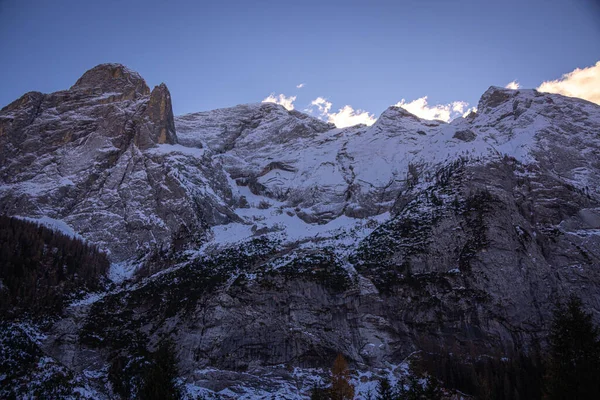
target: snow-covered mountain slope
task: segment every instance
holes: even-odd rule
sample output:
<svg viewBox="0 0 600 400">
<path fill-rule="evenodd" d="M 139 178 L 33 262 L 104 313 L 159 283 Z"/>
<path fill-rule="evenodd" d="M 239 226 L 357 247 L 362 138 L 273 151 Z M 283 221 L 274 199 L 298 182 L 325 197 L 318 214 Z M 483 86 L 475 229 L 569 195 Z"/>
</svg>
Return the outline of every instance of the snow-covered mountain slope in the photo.
<svg viewBox="0 0 600 400">
<path fill-rule="evenodd" d="M 288 111 L 276 104 L 255 104 L 182 116 L 175 119 L 178 138 L 183 145 L 210 148 L 234 181 L 232 189 L 244 203 L 250 198 L 255 208 L 264 196 L 284 214 L 295 216 L 310 224 L 323 224 L 344 215 L 353 218 L 363 218 L 382 214 L 391 210 L 399 195 L 413 185 L 419 176 L 431 176 L 438 169 L 459 159 L 466 159 L 482 164 L 497 162 L 508 156 L 531 168 L 538 168 L 558 176 L 562 181 L 596 196 L 600 194 L 599 155 L 600 151 L 598 107 L 586 101 L 539 93 L 533 90 L 514 90 L 492 87 L 482 97 L 477 114 L 455 120 L 451 123 L 421 120 L 401 108 L 391 107 L 382 114 L 374 125 L 336 129 L 306 115 Z M 281 222 L 274 219 L 271 228 Z"/>
<path fill-rule="evenodd" d="M 49 328 L 39 345 L 45 354 L 77 373 L 87 373 L 96 391 L 112 394 L 106 370 L 123 356 L 135 360 L 127 377 L 165 335 L 174 339 L 181 375 L 192 393 L 201 386 L 223 394 L 256 383 L 263 393 L 268 384 L 255 378 L 276 364 L 306 368 L 329 367 L 336 353 L 343 353 L 359 371 L 399 364 L 414 351 L 511 355 L 509 351 L 526 352 L 546 336 L 553 302 L 572 292 L 581 296 L 587 308 L 600 315 L 600 107 L 582 100 L 528 90 L 514 90 L 492 87 L 482 95 L 477 112 L 448 123 L 420 119 L 401 108 L 389 107 L 373 125 L 339 129 L 316 118 L 272 104 L 254 104 L 172 117 L 168 90 L 162 85 L 150 92 L 140 76 L 120 65 L 101 65 L 87 72 L 70 90 L 46 95 L 30 93 L 0 111 L 0 212 L 54 223 L 110 252 L 115 277 L 127 262 L 139 273 L 112 290 L 90 296 L 90 301 L 75 303 Z M 279 375 L 272 387 L 283 387 Z"/>
<path fill-rule="evenodd" d="M 461 157 L 486 163 L 508 156 L 551 172 L 572 186 L 598 194 L 598 107 L 584 101 L 527 90 L 489 89 L 482 97 L 477 114 L 448 123 L 422 120 L 399 107 L 389 107 L 371 127 L 361 126 L 339 129 L 316 118 L 269 103 L 245 105 L 173 118 L 168 90 L 162 85 L 151 92 L 138 74 L 118 65 L 102 65 L 87 72 L 70 90 L 47 95 L 31 92 L 2 110 L 0 124 L 2 186 L 0 190 L 2 212 L 32 218 L 51 218 L 64 222 L 84 237 L 110 252 L 113 261 L 123 261 L 178 243 L 204 240 L 202 232 L 208 227 L 234 221 L 265 230 L 282 228 L 281 218 L 272 221 L 238 206 L 273 204 L 285 218 L 304 221 L 289 225 L 297 231 L 344 216 L 355 218 L 372 217 L 390 211 L 399 195 L 420 175 L 425 175 Z"/>
<path fill-rule="evenodd" d="M 84 238 L 106 250 L 115 262 L 136 258 L 154 249 L 169 248 L 175 244 L 201 240 L 204 231 L 208 226 L 236 219 L 225 204 L 232 199 L 226 176 L 203 151 L 176 145 L 169 90 L 162 84 L 151 92 L 139 75 L 120 65 L 104 64 L 86 72 L 71 89 L 46 95 L 32 91 L 0 111 L 0 212 L 31 218 L 50 218 L 64 222 Z"/>
</svg>

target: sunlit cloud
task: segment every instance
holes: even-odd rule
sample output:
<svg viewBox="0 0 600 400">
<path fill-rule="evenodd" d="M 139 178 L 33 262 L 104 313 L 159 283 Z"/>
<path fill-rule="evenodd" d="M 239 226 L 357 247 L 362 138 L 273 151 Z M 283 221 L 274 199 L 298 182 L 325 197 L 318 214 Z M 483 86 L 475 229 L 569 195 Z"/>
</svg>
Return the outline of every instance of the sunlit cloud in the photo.
<svg viewBox="0 0 600 400">
<path fill-rule="evenodd" d="M 600 105 L 600 60 L 593 66 L 581 69 L 577 68 L 571 72 L 564 74 L 561 78 L 556 80 L 544 82 L 536 89 L 541 92 L 556 93 L 568 96 L 581 98 Z"/>
<path fill-rule="evenodd" d="M 328 122 L 334 123 L 336 127 L 341 128 L 362 124 L 370 126 L 374 124 L 376 120 L 375 116 L 366 111 L 358 109 L 356 110 L 350 106 L 346 105 L 336 113 L 328 114 Z"/>
<path fill-rule="evenodd" d="M 296 100 L 296 96 L 291 96 L 287 97 L 283 94 L 279 94 L 277 97 L 273 93 L 263 100 L 262 99 L 262 103 L 275 103 L 281 105 L 287 109 L 288 110 L 293 110 L 294 108 L 293 102 Z"/>
<path fill-rule="evenodd" d="M 420 118 L 431 120 L 441 120 L 447 122 L 464 114 L 468 107 L 468 103 L 463 101 L 457 101 L 447 104 L 440 104 L 432 106 L 428 106 L 427 96 L 425 96 L 407 103 L 405 99 L 403 99 L 394 106 L 405 108 L 404 109 Z"/>
<path fill-rule="evenodd" d="M 472 113 L 476 113 L 477 111 L 477 107 L 472 107 L 468 109 L 462 114 L 463 119 L 464 118 L 465 118 L 471 114 Z"/>
<path fill-rule="evenodd" d="M 506 85 L 505 88 L 508 89 L 516 90 L 520 88 L 520 84 L 515 80 Z"/>
<path fill-rule="evenodd" d="M 311 106 L 315 106 L 318 108 L 319 112 L 322 116 L 327 116 L 332 106 L 332 103 L 321 97 L 318 97 L 318 98 L 314 100 L 311 102 Z"/>
<path fill-rule="evenodd" d="M 355 110 L 352 106 L 346 105 L 335 113 L 331 113 L 332 103 L 323 97 L 319 97 L 312 101 L 310 105 L 305 111 L 312 114 L 314 107 L 316 107 L 321 118 L 329 122 L 334 124 L 339 128 L 343 128 L 360 124 L 371 125 L 376 121 L 376 117 L 372 114 L 366 111 L 358 109 Z"/>
<path fill-rule="evenodd" d="M 455 101 L 450 104 L 453 112 L 458 113 L 463 113 L 466 108 L 468 107 L 469 103 L 462 101 Z"/>
<path fill-rule="evenodd" d="M 299 88 L 303 88 L 305 85 L 305 83 L 301 83 L 297 85 L 296 84 L 296 88 L 301 89 Z"/>
</svg>

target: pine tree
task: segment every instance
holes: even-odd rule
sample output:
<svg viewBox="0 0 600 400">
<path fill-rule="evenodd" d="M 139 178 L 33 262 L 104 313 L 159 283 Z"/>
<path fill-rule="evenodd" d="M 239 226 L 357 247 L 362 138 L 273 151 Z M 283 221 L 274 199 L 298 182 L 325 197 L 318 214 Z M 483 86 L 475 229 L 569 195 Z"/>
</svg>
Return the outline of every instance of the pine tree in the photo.
<svg viewBox="0 0 600 400">
<path fill-rule="evenodd" d="M 387 378 L 384 377 L 379 381 L 376 400 L 394 400 L 394 396 L 390 382 Z"/>
<path fill-rule="evenodd" d="M 600 332 L 593 323 L 591 314 L 585 313 L 582 308 L 582 300 L 572 295 L 566 305 L 558 304 L 555 309 L 549 340 L 550 344 L 550 351 L 546 381 L 547 399 L 600 399 L 600 343 L 598 339 Z"/>
<path fill-rule="evenodd" d="M 436 379 L 432 377 L 428 376 L 424 385 L 422 393 L 422 398 L 429 400 L 440 400 L 442 397 L 442 391 Z"/>
<path fill-rule="evenodd" d="M 175 382 L 178 376 L 177 363 L 174 350 L 174 343 L 170 340 L 163 340 L 151 359 L 151 362 L 144 374 L 141 387 L 138 393 L 138 398 L 145 400 L 175 400 L 181 397 L 180 391 Z"/>
<path fill-rule="evenodd" d="M 352 400 L 354 397 L 354 388 L 350 382 L 350 376 L 347 363 L 343 355 L 339 354 L 338 355 L 335 360 L 332 370 L 332 376 L 331 399 L 334 400 Z"/>
<path fill-rule="evenodd" d="M 312 387 L 310 399 L 313 400 L 329 400 L 331 399 L 330 390 L 326 388 L 319 385 L 316 385 Z"/>
<path fill-rule="evenodd" d="M 436 380 L 431 377 L 424 377 L 424 385 L 416 375 L 410 375 L 397 384 L 397 398 L 404 400 L 438 400 L 442 398 L 442 392 Z"/>
</svg>

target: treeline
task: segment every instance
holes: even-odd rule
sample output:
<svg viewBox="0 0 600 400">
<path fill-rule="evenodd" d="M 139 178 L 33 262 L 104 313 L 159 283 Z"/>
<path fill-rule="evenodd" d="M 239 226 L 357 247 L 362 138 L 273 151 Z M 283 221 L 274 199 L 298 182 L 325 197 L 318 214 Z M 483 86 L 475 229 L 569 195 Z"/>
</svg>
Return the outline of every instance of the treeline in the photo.
<svg viewBox="0 0 600 400">
<path fill-rule="evenodd" d="M 467 355 L 449 351 L 421 352 L 419 359 L 411 363 L 412 375 L 405 376 L 393 385 L 385 378 L 380 381 L 376 392 L 365 395 L 364 400 L 423 400 L 446 399 L 461 397 L 490 400 L 600 400 L 600 329 L 593 323 L 591 314 L 584 311 L 581 299 L 572 296 L 566 303 L 556 305 L 547 347 L 527 353 L 518 353 L 505 357 Z M 314 387 L 311 393 L 311 400 L 355 400 L 354 390 L 348 378 L 347 366 L 344 360 L 339 355 L 334 365 L 331 384 L 324 387 Z"/>
<path fill-rule="evenodd" d="M 108 379 L 112 393 L 116 398 L 127 399 L 154 400 L 176 400 L 182 398 L 182 387 L 178 380 L 179 373 L 174 342 L 169 337 L 160 341 L 155 351 L 151 351 L 141 342 L 132 354 L 122 353 L 113 355 L 108 370 Z"/>
<path fill-rule="evenodd" d="M 466 355 L 458 353 L 437 351 L 439 352 L 423 352 L 420 358 L 415 364 L 417 370 L 424 371 L 444 383 L 444 387 L 464 393 L 479 399 L 508 400 L 541 399 L 543 394 L 544 365 L 539 353 L 530 354 L 520 353 L 515 353 L 507 357 L 488 355 L 477 357 L 471 354 Z"/>
<path fill-rule="evenodd" d="M 24 311 L 34 314 L 60 312 L 66 295 L 80 289 L 95 289 L 100 286 L 109 267 L 109 262 L 106 255 L 93 246 L 87 244 L 80 240 L 55 231 L 35 223 L 7 216 L 0 216 L 0 315 L 6 317 L 17 316 Z"/>
<path fill-rule="evenodd" d="M 497 356 L 471 357 L 448 352 L 426 353 L 419 363 L 419 368 L 443 382 L 446 388 L 451 388 L 470 395 L 478 399 L 505 400 L 554 399 L 575 400 L 600 399 L 600 329 L 592 322 L 592 314 L 584 312 L 582 301 L 577 296 L 571 296 L 568 300 L 555 306 L 553 319 L 546 346 L 534 345 L 528 353 L 516 352 L 505 357 Z"/>
</svg>

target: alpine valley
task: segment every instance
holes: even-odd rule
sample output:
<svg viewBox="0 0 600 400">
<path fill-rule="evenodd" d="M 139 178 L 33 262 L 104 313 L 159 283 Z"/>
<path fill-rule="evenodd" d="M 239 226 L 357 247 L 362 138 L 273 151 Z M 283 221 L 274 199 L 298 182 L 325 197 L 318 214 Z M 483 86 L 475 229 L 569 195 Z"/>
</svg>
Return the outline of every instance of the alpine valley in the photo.
<svg viewBox="0 0 600 400">
<path fill-rule="evenodd" d="M 358 399 L 375 390 L 378 377 L 387 376 L 394 382 L 417 369 L 410 361 L 420 355 L 421 365 L 429 365 L 445 386 L 457 388 L 467 397 L 474 394 L 457 374 L 482 361 L 506 366 L 515 360 L 532 359 L 547 343 L 554 303 L 576 293 L 596 323 L 600 322 L 600 106 L 584 100 L 539 92 L 491 87 L 481 96 L 476 112 L 448 123 L 421 119 L 398 107 L 389 107 L 372 126 L 359 125 L 341 129 L 312 116 L 271 103 L 250 104 L 174 117 L 169 92 L 164 83 L 151 90 L 140 75 L 119 64 L 102 64 L 86 72 L 70 89 L 49 94 L 29 92 L 0 111 L 0 212 L 3 216 L 1 239 L 27 231 L 0 249 L 0 398 L 138 398 L 143 371 L 167 339 L 170 343 L 183 398 L 256 399 L 306 399 L 325 376 L 339 353 L 349 362 Z M 23 273 L 5 267 L 19 250 L 26 260 L 39 260 L 40 269 Z"/>
</svg>

